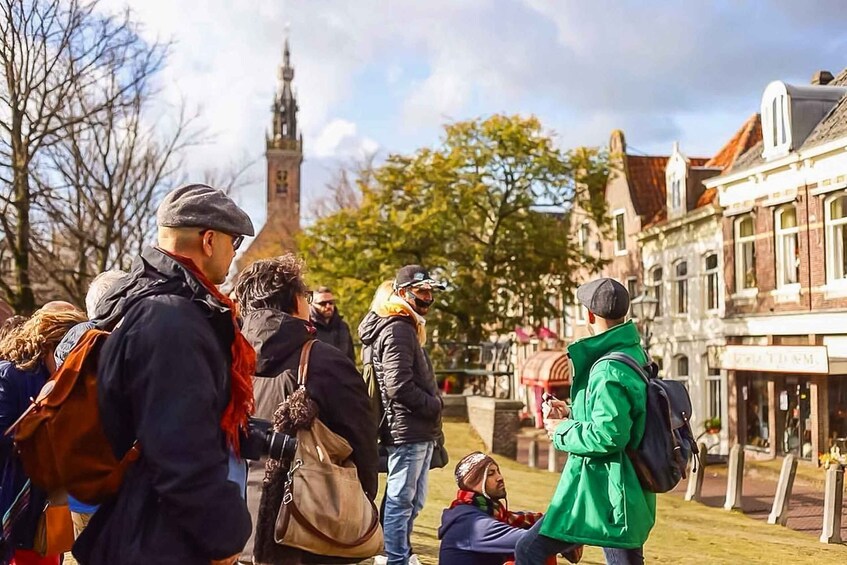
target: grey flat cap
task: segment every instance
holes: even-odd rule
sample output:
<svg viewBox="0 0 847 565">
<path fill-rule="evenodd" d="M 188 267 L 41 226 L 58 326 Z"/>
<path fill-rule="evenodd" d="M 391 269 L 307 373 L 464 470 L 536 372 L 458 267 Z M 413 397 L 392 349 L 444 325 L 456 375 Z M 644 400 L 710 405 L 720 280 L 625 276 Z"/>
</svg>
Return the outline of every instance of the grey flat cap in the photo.
<svg viewBox="0 0 847 565">
<path fill-rule="evenodd" d="M 629 309 L 630 299 L 627 289 L 619 282 L 610 278 L 600 278 L 580 286 L 577 290 L 577 299 L 591 312 L 604 319 L 617 320 L 625 317 Z"/>
<path fill-rule="evenodd" d="M 254 228 L 250 217 L 229 197 L 221 190 L 202 184 L 191 184 L 176 189 L 167 194 L 157 210 L 157 226 L 177 228 L 184 227 L 193 227 L 206 228 L 234 235 L 255 236 Z"/>
</svg>

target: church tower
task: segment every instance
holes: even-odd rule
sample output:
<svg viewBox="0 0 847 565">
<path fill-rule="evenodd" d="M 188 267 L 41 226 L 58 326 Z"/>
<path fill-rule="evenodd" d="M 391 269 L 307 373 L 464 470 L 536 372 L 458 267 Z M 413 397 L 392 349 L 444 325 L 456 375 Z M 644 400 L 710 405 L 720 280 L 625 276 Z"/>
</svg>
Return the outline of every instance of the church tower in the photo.
<svg viewBox="0 0 847 565">
<path fill-rule="evenodd" d="M 303 139 L 298 130 L 297 118 L 298 106 L 292 86 L 294 71 L 291 62 L 289 41 L 286 37 L 283 54 L 283 63 L 279 70 L 277 91 L 272 104 L 272 126 L 266 137 L 267 189 L 266 195 L 267 209 L 266 223 L 239 261 L 239 267 L 243 267 L 255 260 L 275 256 L 295 249 L 295 235 L 300 231 L 301 183 L 301 171 Z"/>
<path fill-rule="evenodd" d="M 290 59 L 290 46 L 286 38 L 283 56 L 283 64 L 279 71 L 279 85 L 272 107 L 272 131 L 267 135 L 266 144 L 267 176 L 267 197 L 269 217 L 271 212 L 288 226 L 292 234 L 300 230 L 300 169 L 302 161 L 302 135 L 298 133 L 297 122 L 298 105 L 292 87 L 294 72 Z"/>
</svg>

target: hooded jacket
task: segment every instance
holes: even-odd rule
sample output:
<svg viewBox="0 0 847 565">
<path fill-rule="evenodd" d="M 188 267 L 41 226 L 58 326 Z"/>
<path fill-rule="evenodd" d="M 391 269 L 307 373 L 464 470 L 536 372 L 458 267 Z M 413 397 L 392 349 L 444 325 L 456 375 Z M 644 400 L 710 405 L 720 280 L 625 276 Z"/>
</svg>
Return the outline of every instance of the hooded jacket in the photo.
<svg viewBox="0 0 847 565">
<path fill-rule="evenodd" d="M 249 537 L 251 522 L 240 486 L 228 479 L 230 455 L 220 423 L 230 397 L 230 353 L 235 334 L 230 310 L 213 298 L 203 285 L 185 268 L 161 250 L 149 247 L 135 260 L 130 278 L 106 298 L 109 307 L 97 326 L 110 328 L 122 320 L 106 341 L 99 356 L 98 401 L 103 427 L 117 457 L 121 458 L 137 438 L 142 455 L 130 466 L 116 498 L 100 507 L 74 546 L 74 556 L 85 565 L 140 565 L 150 563 L 166 565 L 207 565 L 212 560 L 224 559 L 239 552 Z"/>
<path fill-rule="evenodd" d="M 422 348 L 420 338 L 421 329 L 414 317 L 400 309 L 391 309 L 380 314 L 370 311 L 359 326 L 359 335 L 370 356 L 379 385 L 385 414 L 385 420 L 380 431 L 381 440 L 384 445 L 398 445 L 436 440 L 440 433 L 440 421 L 442 404 L 431 365 Z"/>
<path fill-rule="evenodd" d="M 596 361 L 609 352 L 624 352 L 643 364 L 646 360 L 637 329 L 631 321 L 599 334 L 576 342 L 567 348 L 573 364 L 573 378 L 571 391 L 572 415 L 556 429 L 553 440 L 556 449 L 570 453 L 541 529 L 543 535 L 561 540 L 602 547 L 623 548 L 639 548 L 644 544 L 655 521 L 656 495 L 642 488 L 626 449 L 638 446 L 644 434 L 646 410 L 646 386 L 642 378 L 626 365 L 616 361 Z"/>
<path fill-rule="evenodd" d="M 437 535 L 441 541 L 438 565 L 501 565 L 514 555 L 516 545 L 529 530 L 514 527 L 497 520 L 480 509 L 470 505 L 461 505 L 443 510 L 441 523 Z"/>
<path fill-rule="evenodd" d="M 41 389 L 50 377 L 48 370 L 42 362 L 30 370 L 17 369 L 10 361 L 0 361 L 0 467 L 0 517 L 7 512 L 26 483 L 27 477 L 20 460 L 14 455 L 14 446 L 13 437 L 4 433 L 7 428 L 18 419 L 31 404 L 31 399 L 37 397 Z M 0 548 L 0 562 L 5 563 L 14 549 L 32 549 L 38 523 L 47 497 L 41 489 L 31 485 L 29 505 L 13 524 L 9 544 Z M 0 540 L 4 535 L 0 531 Z"/>
<path fill-rule="evenodd" d="M 313 312 L 311 314 L 311 321 L 317 331 L 316 338 L 321 341 L 334 346 L 347 356 L 355 365 L 355 356 L 353 342 L 349 326 L 343 319 L 336 309 L 328 322 L 323 317 Z"/>
<path fill-rule="evenodd" d="M 364 381 L 351 360 L 335 347 L 319 341 L 313 347 L 310 356 L 306 390 L 318 406 L 318 417 L 328 428 L 349 442 L 361 485 L 371 500 L 375 498 L 378 488 L 376 426 L 370 414 L 371 407 Z M 271 309 L 261 309 L 246 314 L 242 331 L 257 352 L 257 365 L 254 379 L 255 417 L 273 421 L 273 413 L 281 402 L 297 387 L 296 376 L 302 347 L 309 339 L 314 339 L 307 322 L 280 311 Z M 255 528 L 273 528 L 276 516 L 264 517 L 259 514 L 260 498 L 265 472 L 265 464 L 251 462 L 248 477 L 248 502 L 252 516 L 259 516 Z M 274 565 L 285 563 L 349 563 L 354 561 L 310 555 L 294 548 L 280 547 Z M 242 554 L 242 560 L 252 561 L 253 540 L 252 538 Z"/>
</svg>

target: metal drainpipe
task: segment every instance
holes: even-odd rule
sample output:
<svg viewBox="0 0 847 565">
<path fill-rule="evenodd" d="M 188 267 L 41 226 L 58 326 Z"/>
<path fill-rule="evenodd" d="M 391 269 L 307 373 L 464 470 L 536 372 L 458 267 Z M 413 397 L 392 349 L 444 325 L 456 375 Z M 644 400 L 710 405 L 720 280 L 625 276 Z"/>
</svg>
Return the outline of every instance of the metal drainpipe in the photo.
<svg viewBox="0 0 847 565">
<path fill-rule="evenodd" d="M 808 184 L 805 184 L 805 194 L 804 196 L 806 208 L 806 220 L 807 242 L 807 269 L 808 291 L 809 295 L 808 310 L 812 312 L 813 303 L 812 280 L 811 249 L 812 244 L 811 235 L 811 227 L 809 219 L 810 209 L 810 197 Z M 816 218 L 816 224 L 818 219 Z M 824 255 L 824 261 L 826 260 Z"/>
</svg>

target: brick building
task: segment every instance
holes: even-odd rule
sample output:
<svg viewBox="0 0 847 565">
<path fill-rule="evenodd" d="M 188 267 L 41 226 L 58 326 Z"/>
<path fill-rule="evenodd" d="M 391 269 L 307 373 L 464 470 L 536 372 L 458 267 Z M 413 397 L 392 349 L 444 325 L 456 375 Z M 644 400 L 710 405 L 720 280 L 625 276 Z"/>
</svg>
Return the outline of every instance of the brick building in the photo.
<svg viewBox="0 0 847 565">
<path fill-rule="evenodd" d="M 266 193 L 267 215 L 265 225 L 238 261 L 240 269 L 257 259 L 272 257 L 295 249 L 295 236 L 300 231 L 301 167 L 303 156 L 303 137 L 298 131 L 297 116 L 298 106 L 292 86 L 295 68 L 291 67 L 289 42 L 286 38 L 283 57 L 283 64 L 279 71 L 279 87 L 272 106 L 272 128 L 266 137 L 267 189 Z"/>
<path fill-rule="evenodd" d="M 811 462 L 833 445 L 847 447 L 847 151 L 847 69 L 834 78 L 827 72 L 816 73 L 811 85 L 791 85 L 777 80 L 766 87 L 760 104 L 763 139 L 743 155 L 725 173 L 705 181 L 706 190 L 716 190 L 722 210 L 724 291 L 726 295 L 724 329 L 726 345 L 709 348 L 708 367 L 725 371 L 727 382 L 729 442 L 740 441 L 753 456 L 772 457 L 791 453 Z"/>
</svg>

